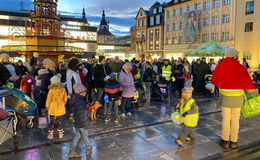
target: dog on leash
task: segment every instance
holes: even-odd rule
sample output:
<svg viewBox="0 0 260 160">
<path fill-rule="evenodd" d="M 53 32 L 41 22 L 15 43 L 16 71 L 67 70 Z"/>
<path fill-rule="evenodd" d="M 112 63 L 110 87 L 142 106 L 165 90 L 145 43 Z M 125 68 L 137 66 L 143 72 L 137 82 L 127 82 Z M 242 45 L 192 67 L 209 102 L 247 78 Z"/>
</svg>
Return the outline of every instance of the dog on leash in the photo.
<svg viewBox="0 0 260 160">
<path fill-rule="evenodd" d="M 100 102 L 98 101 L 97 100 L 94 104 L 90 104 L 88 107 L 88 111 L 90 114 L 90 118 L 92 121 L 97 119 L 97 115 L 96 114 L 98 109 L 102 106 Z"/>
</svg>

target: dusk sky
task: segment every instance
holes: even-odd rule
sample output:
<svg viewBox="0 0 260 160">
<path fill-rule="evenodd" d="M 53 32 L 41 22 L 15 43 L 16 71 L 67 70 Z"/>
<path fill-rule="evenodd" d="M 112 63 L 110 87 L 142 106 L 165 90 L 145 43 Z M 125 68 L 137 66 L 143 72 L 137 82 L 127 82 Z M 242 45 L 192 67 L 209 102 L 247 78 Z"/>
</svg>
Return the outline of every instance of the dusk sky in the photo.
<svg viewBox="0 0 260 160">
<path fill-rule="evenodd" d="M 103 9 L 105 9 L 107 18 L 110 22 L 110 28 L 111 32 L 117 36 L 129 35 L 129 28 L 135 24 L 135 17 L 139 8 L 142 7 L 147 10 L 157 0 L 58 0 L 58 10 L 61 14 L 72 15 L 77 17 L 81 16 L 82 12 L 83 4 L 86 10 L 88 20 L 92 26 L 97 26 L 100 21 Z M 0 9 L 20 10 L 20 0 L 1 0 Z M 33 9 L 33 0 L 24 0 L 24 9 L 29 9 L 27 10 Z M 159 2 L 163 2 L 162 0 L 158 0 Z"/>
</svg>

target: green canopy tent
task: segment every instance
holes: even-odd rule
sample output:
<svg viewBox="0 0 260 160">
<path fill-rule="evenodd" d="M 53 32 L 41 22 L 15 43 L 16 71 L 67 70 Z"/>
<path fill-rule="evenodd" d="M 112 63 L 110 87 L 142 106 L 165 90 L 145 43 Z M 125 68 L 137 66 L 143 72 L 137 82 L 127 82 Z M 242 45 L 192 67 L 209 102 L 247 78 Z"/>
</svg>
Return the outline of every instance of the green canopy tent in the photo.
<svg viewBox="0 0 260 160">
<path fill-rule="evenodd" d="M 220 57 L 224 57 L 226 48 L 225 48 L 222 46 L 216 43 L 215 41 L 211 40 L 209 41 L 200 47 L 190 52 L 185 53 L 185 56 L 196 57 L 203 57 L 201 56 L 210 57 L 214 57 L 218 56 Z"/>
</svg>

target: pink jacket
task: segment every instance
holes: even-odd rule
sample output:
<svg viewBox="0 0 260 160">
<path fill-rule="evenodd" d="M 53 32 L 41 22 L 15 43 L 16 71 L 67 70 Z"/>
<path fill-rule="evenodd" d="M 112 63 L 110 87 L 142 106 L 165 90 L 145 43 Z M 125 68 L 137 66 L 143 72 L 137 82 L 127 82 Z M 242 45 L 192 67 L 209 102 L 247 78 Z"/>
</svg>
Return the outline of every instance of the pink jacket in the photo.
<svg viewBox="0 0 260 160">
<path fill-rule="evenodd" d="M 132 76 L 131 72 L 127 73 L 123 71 L 122 70 L 119 76 L 119 81 L 122 85 L 123 86 L 122 97 L 129 98 L 130 98 L 134 97 L 135 93 L 135 89 L 133 76 Z"/>
</svg>

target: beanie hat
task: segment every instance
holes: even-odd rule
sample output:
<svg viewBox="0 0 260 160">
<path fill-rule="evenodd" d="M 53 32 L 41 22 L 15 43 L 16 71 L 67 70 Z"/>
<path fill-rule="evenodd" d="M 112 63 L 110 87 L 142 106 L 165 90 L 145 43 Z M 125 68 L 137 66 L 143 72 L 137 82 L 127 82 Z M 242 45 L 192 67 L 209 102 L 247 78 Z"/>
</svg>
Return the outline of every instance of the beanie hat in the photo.
<svg viewBox="0 0 260 160">
<path fill-rule="evenodd" d="M 50 79 L 51 83 L 52 84 L 56 84 L 61 83 L 61 74 L 58 74 L 54 76 Z"/>
<path fill-rule="evenodd" d="M 73 89 L 75 93 L 75 94 L 79 94 L 83 92 L 86 92 L 86 88 L 83 84 L 79 83 L 73 85 Z"/>
<path fill-rule="evenodd" d="M 56 70 L 56 65 L 52 60 L 48 60 L 50 61 L 47 61 L 46 66 L 46 68 L 51 70 L 54 71 Z"/>
<path fill-rule="evenodd" d="M 99 62 L 101 62 L 104 58 L 105 60 L 105 56 L 99 56 Z"/>
<path fill-rule="evenodd" d="M 37 58 L 39 57 L 39 53 L 38 52 L 34 52 L 33 55 L 36 59 Z"/>
<path fill-rule="evenodd" d="M 2 55 L 1 53 L 1 57 L 2 59 L 6 58 L 10 58 L 10 57 L 7 53 L 3 53 Z"/>
<path fill-rule="evenodd" d="M 228 57 L 235 57 L 239 54 L 237 50 L 234 48 L 228 48 L 225 52 L 225 56 Z"/>
<path fill-rule="evenodd" d="M 131 63 L 128 63 L 124 64 L 122 68 L 125 70 L 131 70 L 132 68 L 132 67 Z"/>
<path fill-rule="evenodd" d="M 118 77 L 118 73 L 112 72 L 109 76 L 111 80 L 115 80 L 116 79 L 117 81 Z"/>
<path fill-rule="evenodd" d="M 51 61 L 49 60 L 51 59 L 47 58 L 42 61 L 42 65 L 45 66 L 48 61 Z"/>
</svg>

